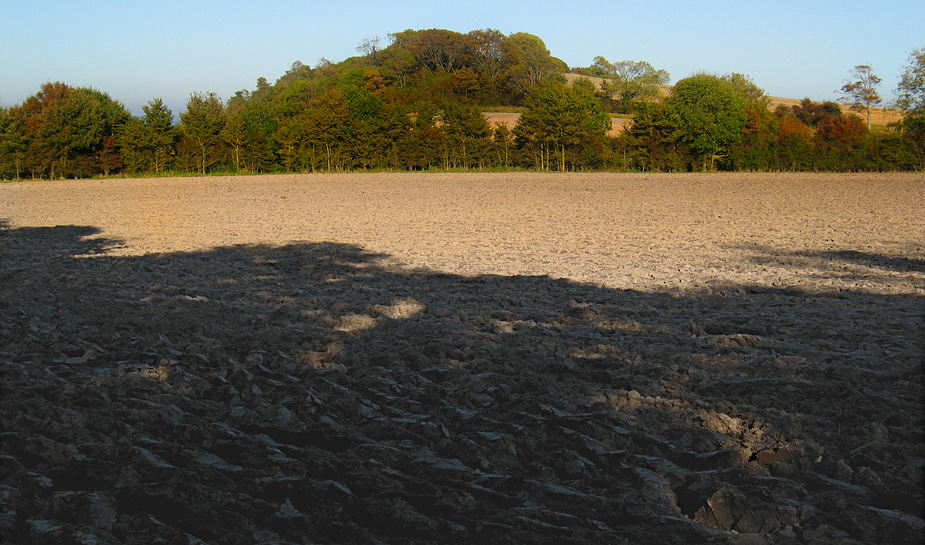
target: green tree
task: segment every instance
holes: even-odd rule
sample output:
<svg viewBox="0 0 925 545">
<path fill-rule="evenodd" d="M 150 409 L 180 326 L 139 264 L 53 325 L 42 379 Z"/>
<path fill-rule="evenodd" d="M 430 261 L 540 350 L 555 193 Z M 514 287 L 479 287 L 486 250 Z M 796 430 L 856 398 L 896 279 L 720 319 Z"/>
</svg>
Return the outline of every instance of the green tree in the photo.
<svg viewBox="0 0 925 545">
<path fill-rule="evenodd" d="M 712 170 L 716 157 L 726 152 L 729 148 L 740 140 L 742 131 L 746 126 L 747 121 L 746 110 L 748 103 L 736 86 L 728 80 L 708 74 L 698 74 L 678 81 L 667 103 L 668 111 L 679 131 L 682 140 L 690 146 L 692 150 L 703 158 L 705 169 L 708 161 Z"/>
<path fill-rule="evenodd" d="M 245 137 L 240 159 L 244 166 L 245 170 L 252 172 L 268 172 L 274 168 L 276 145 L 273 135 L 279 126 L 269 102 L 258 98 L 247 103 L 244 108 L 235 113 L 243 122 Z"/>
<path fill-rule="evenodd" d="M 443 106 L 443 113 L 439 130 L 447 136 L 445 140 L 446 148 L 444 156 L 444 168 L 456 167 L 468 168 L 474 164 L 481 164 L 483 160 L 482 154 L 486 149 L 491 130 L 487 121 L 476 106 L 463 103 L 448 103 Z"/>
<path fill-rule="evenodd" d="M 5 108 L 0 108 L 0 178 L 20 179 L 26 144 L 22 128 L 22 120 L 17 117 L 11 109 Z"/>
<path fill-rule="evenodd" d="M 227 120 L 220 133 L 220 138 L 231 148 L 231 158 L 234 164 L 236 173 L 241 171 L 242 153 L 243 149 L 247 142 L 247 132 L 246 123 L 244 117 L 241 112 L 244 110 L 240 110 L 234 114 L 229 115 Z"/>
<path fill-rule="evenodd" d="M 173 122 L 173 112 L 166 106 L 161 98 L 154 98 L 142 107 L 144 113 L 143 122 L 145 128 L 153 166 L 155 173 L 159 174 L 168 162 L 173 153 L 177 137 Z"/>
<path fill-rule="evenodd" d="M 739 140 L 729 148 L 724 166 L 731 169 L 763 170 L 771 167 L 775 160 L 775 150 L 778 138 L 779 126 L 778 120 L 768 107 L 770 100 L 762 89 L 755 84 L 750 77 L 737 73 L 732 73 L 721 78 L 731 84 L 738 94 L 744 99 L 746 123 L 741 132 Z"/>
<path fill-rule="evenodd" d="M 183 133 L 190 141 L 198 153 L 198 169 L 204 175 L 207 169 L 215 160 L 215 153 L 220 142 L 220 134 L 225 124 L 226 119 L 222 100 L 214 93 L 204 93 L 198 92 L 191 95 L 187 103 L 187 109 L 180 115 Z"/>
<path fill-rule="evenodd" d="M 539 85 L 564 74 L 569 69 L 563 61 L 552 56 L 542 39 L 534 35 L 522 32 L 510 35 L 504 42 L 506 74 L 510 84 L 524 94 L 532 87 Z"/>
<path fill-rule="evenodd" d="M 560 84 L 551 84 L 533 88 L 527 97 L 524 111 L 521 115 L 513 131 L 521 143 L 531 145 L 539 154 L 537 163 L 541 170 L 549 169 L 552 153 L 556 154 L 561 172 L 567 169 L 567 153 L 583 145 L 590 145 L 602 142 L 610 125 L 610 119 L 594 96 L 581 89 Z"/>
<path fill-rule="evenodd" d="M 870 65 L 857 65 L 851 72 L 851 76 L 844 83 L 840 90 L 845 96 L 840 101 L 851 106 L 853 110 L 866 112 L 868 130 L 871 130 L 871 108 L 883 102 L 876 88 L 883 80 L 874 74 Z"/>
<path fill-rule="evenodd" d="M 24 122 L 23 131 L 27 154 L 30 158 L 33 175 L 56 177 L 61 176 L 81 177 L 102 173 L 107 173 L 119 163 L 118 158 L 110 156 L 114 149 L 112 139 L 130 116 L 122 104 L 111 99 L 108 94 L 89 88 L 73 88 L 59 82 L 43 84 L 42 91 L 29 99 L 15 112 Z"/>
<path fill-rule="evenodd" d="M 130 173 L 137 173 L 146 170 L 149 164 L 151 147 L 148 132 L 140 118 L 131 116 L 122 126 L 117 136 L 117 142 L 121 152 L 123 168 Z"/>
<path fill-rule="evenodd" d="M 913 50 L 910 56 L 910 63 L 905 67 L 896 90 L 897 97 L 896 106 L 903 111 L 903 127 L 904 133 L 911 142 L 913 148 L 919 159 L 920 167 L 925 169 L 925 48 Z"/>
<path fill-rule="evenodd" d="M 689 147 L 682 139 L 681 133 L 669 112 L 665 102 L 646 102 L 639 105 L 631 129 L 618 138 L 625 141 L 624 148 L 629 155 L 628 162 L 636 168 L 646 171 L 680 171 L 688 169 Z"/>
<path fill-rule="evenodd" d="M 493 131 L 492 140 L 497 156 L 497 163 L 506 168 L 510 167 L 511 162 L 510 153 L 514 143 L 514 133 L 503 123 L 497 125 Z"/>
<path fill-rule="evenodd" d="M 603 89 L 608 95 L 613 96 L 620 106 L 621 113 L 630 113 L 633 109 L 633 105 L 643 101 L 649 101 L 657 99 L 660 95 L 660 85 L 667 85 L 670 79 L 669 73 L 664 70 L 657 70 L 649 63 L 645 61 L 632 61 L 628 60 L 611 63 L 603 57 L 597 56 L 591 70 L 593 74 L 605 78 Z"/>
<path fill-rule="evenodd" d="M 490 28 L 472 31 L 469 34 L 471 40 L 472 56 L 471 64 L 480 76 L 482 81 L 481 96 L 482 104 L 498 104 L 500 99 L 500 89 L 504 67 L 504 45 L 506 38 L 504 34 L 497 30 Z"/>
<path fill-rule="evenodd" d="M 419 64 L 425 69 L 431 71 L 439 71 L 450 73 L 468 64 L 472 53 L 471 38 L 467 35 L 444 29 L 430 29 L 419 31 L 415 33 L 406 47 L 412 53 Z"/>
</svg>

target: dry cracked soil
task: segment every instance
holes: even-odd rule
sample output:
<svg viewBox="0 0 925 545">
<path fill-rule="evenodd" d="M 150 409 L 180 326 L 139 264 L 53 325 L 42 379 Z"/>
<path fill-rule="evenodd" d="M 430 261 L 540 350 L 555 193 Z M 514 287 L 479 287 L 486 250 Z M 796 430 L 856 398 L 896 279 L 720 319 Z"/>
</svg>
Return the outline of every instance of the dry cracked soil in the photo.
<svg viewBox="0 0 925 545">
<path fill-rule="evenodd" d="M 923 541 L 923 302 L 925 298 L 925 180 L 920 174 L 551 175 L 547 174 L 368 174 L 33 182 L 0 184 L 0 470 L 2 543 L 148 544 L 707 543 L 913 544 Z"/>
</svg>

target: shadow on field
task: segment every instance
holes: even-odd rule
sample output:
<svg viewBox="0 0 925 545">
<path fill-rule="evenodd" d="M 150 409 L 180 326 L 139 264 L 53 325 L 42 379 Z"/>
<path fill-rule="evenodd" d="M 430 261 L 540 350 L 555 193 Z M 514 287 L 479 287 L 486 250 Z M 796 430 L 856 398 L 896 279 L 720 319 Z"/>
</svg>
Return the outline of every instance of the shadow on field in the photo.
<svg viewBox="0 0 925 545">
<path fill-rule="evenodd" d="M 757 265 L 769 265 L 786 267 L 824 275 L 830 278 L 849 280 L 866 280 L 890 284 L 905 275 L 925 273 L 925 260 L 891 254 L 851 250 L 787 251 L 760 245 L 746 244 L 738 248 L 753 254 L 749 261 Z M 909 253 L 922 254 L 921 245 L 908 244 Z"/>
<path fill-rule="evenodd" d="M 0 228 L 0 341 L 3 507 L 0 530 L 8 542 L 98 542 L 320 543 L 690 543 L 696 542 L 917 543 L 922 539 L 922 297 L 856 293 L 812 294 L 750 286 L 716 286 L 708 293 L 650 293 L 609 289 L 546 277 L 462 276 L 398 268 L 386 257 L 351 245 L 332 243 L 223 247 L 205 251 L 125 257 L 106 253 L 120 242 L 104 239 L 94 227 L 13 228 Z M 846 259 L 877 261 L 877 256 L 850 256 Z"/>
</svg>

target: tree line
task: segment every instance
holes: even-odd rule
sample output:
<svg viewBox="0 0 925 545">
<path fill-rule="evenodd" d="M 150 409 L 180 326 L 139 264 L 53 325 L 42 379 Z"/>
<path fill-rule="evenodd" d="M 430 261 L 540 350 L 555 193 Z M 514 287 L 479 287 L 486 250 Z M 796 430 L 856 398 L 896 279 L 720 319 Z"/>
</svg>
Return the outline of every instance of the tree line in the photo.
<svg viewBox="0 0 925 545">
<path fill-rule="evenodd" d="M 176 124 L 173 112 L 158 97 L 145 104 L 142 116 L 134 116 L 105 92 L 56 82 L 43 84 L 40 91 L 16 107 L 0 108 L 0 179 L 227 172 L 249 173 L 375 170 L 485 169 L 690 171 L 695 170 L 920 170 L 925 168 L 925 50 L 914 51 L 901 79 L 898 105 L 905 113 L 903 124 L 875 131 L 861 117 L 843 112 L 838 104 L 803 101 L 801 105 L 770 111 L 766 95 L 745 75 L 694 74 L 668 88 L 669 74 L 643 61 L 611 61 L 597 56 L 590 67 L 570 68 L 552 55 L 539 37 L 524 33 L 505 35 L 492 28 L 464 33 L 434 29 L 397 33 L 361 41 L 357 56 L 335 64 L 323 59 L 313 68 L 297 62 L 273 84 L 260 77 L 255 90 L 241 90 L 225 101 L 209 91 L 192 93 Z M 858 66 L 842 90 L 860 110 L 877 103 L 876 76 Z M 481 112 L 492 106 L 521 113 L 516 127 L 490 126 Z M 631 128 L 617 135 L 608 134 L 613 115 L 633 117 Z"/>
</svg>

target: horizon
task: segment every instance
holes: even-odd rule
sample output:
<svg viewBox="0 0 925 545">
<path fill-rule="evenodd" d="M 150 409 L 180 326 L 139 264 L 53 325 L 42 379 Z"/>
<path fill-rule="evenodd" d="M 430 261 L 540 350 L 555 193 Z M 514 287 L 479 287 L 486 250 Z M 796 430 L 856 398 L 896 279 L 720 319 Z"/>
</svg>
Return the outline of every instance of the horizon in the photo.
<svg viewBox="0 0 925 545">
<path fill-rule="evenodd" d="M 443 28 L 461 33 L 493 27 L 506 35 L 523 31 L 541 37 L 552 55 L 561 59 L 571 68 L 590 66 L 597 55 L 614 62 L 622 60 L 646 61 L 671 73 L 670 85 L 696 72 L 747 74 L 768 96 L 833 102 L 843 95 L 837 92 L 855 66 L 868 64 L 883 81 L 878 88 L 885 108 L 891 105 L 899 76 L 913 49 L 925 47 L 918 24 L 925 19 L 925 4 L 895 0 L 879 4 L 873 9 L 859 2 L 820 1 L 808 5 L 789 0 L 778 2 L 779 11 L 772 14 L 759 2 L 706 2 L 699 5 L 663 0 L 643 6 L 594 0 L 577 9 L 564 9 L 561 2 L 538 1 L 528 7 L 516 2 L 471 2 L 464 5 L 437 6 L 420 2 L 381 2 L 371 7 L 355 0 L 335 5 L 314 6 L 283 0 L 255 5 L 236 0 L 224 3 L 209 1 L 191 5 L 172 0 L 136 8 L 94 0 L 77 5 L 57 0 L 8 5 L 9 20 L 16 21 L 0 53 L 0 71 L 13 76 L 0 83 L 0 106 L 13 107 L 34 96 L 45 82 L 61 81 L 73 87 L 90 87 L 106 93 L 137 116 L 150 100 L 161 97 L 177 117 L 192 93 L 215 92 L 224 102 L 240 90 L 254 90 L 260 76 L 274 84 L 296 60 L 314 68 L 322 57 L 335 63 L 359 55 L 355 47 L 364 40 L 410 29 Z"/>
</svg>

